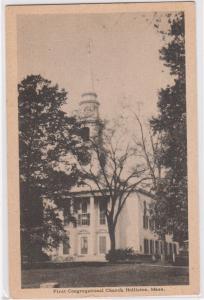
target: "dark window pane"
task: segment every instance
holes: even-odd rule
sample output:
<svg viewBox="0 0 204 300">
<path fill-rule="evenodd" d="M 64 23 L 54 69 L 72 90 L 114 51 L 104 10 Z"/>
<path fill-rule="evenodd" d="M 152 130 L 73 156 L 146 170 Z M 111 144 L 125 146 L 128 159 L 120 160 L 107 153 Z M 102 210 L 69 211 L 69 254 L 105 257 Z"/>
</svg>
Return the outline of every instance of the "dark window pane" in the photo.
<svg viewBox="0 0 204 300">
<path fill-rule="evenodd" d="M 84 141 L 88 141 L 89 139 L 90 131 L 89 127 L 85 127 L 81 128 L 81 136 Z"/>
<path fill-rule="evenodd" d="M 150 240 L 150 254 L 153 254 L 154 252 L 154 241 L 152 240 Z"/>
<path fill-rule="evenodd" d="M 173 253 L 173 244 L 171 243 L 169 243 L 169 250 L 171 256 Z"/>
<path fill-rule="evenodd" d="M 78 224 L 79 226 L 84 225 L 90 225 L 90 214 L 85 213 L 83 214 L 79 214 L 78 217 Z"/>
<path fill-rule="evenodd" d="M 99 213 L 99 217 L 100 225 L 105 225 L 106 223 L 106 216 L 105 214 L 106 210 L 106 206 L 107 204 L 102 198 L 100 202 L 99 200 L 99 211 L 100 209 Z"/>
<path fill-rule="evenodd" d="M 87 201 L 86 200 L 82 200 L 82 213 L 87 213 Z"/>
<path fill-rule="evenodd" d="M 63 253 L 64 255 L 69 254 L 70 245 L 69 242 L 69 237 L 66 237 L 63 242 Z"/>
<path fill-rule="evenodd" d="M 149 241 L 146 239 L 144 239 L 144 252 L 145 254 L 149 254 Z"/>
</svg>

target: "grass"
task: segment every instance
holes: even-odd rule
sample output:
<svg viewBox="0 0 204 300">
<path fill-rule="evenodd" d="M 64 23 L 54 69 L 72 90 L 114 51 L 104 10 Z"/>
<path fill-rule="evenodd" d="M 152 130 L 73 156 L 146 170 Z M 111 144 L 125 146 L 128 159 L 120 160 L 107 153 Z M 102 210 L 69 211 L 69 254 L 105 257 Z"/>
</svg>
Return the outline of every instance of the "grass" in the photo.
<svg viewBox="0 0 204 300">
<path fill-rule="evenodd" d="M 163 266 L 159 265 L 137 264 L 106 264 L 90 265 L 85 264 L 73 266 L 73 264 L 69 266 L 57 268 L 22 270 L 22 288 L 39 288 L 41 283 L 48 282 L 57 282 L 60 284 L 60 288 L 73 287 L 90 287 L 119 286 L 145 286 L 168 285 L 188 285 L 188 267 Z"/>
</svg>

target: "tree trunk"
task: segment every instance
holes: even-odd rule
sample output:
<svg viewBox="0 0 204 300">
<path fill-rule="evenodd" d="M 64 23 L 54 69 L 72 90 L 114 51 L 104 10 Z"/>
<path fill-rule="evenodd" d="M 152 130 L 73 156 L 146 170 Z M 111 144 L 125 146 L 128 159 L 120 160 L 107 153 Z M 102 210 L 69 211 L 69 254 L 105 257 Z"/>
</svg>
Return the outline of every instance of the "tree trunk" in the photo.
<svg viewBox="0 0 204 300">
<path fill-rule="evenodd" d="M 115 242 L 115 230 L 112 230 L 114 231 L 110 233 L 109 231 L 110 239 L 110 246 L 111 244 L 110 250 L 113 251 L 115 250 L 115 245 L 116 247 Z"/>
<path fill-rule="evenodd" d="M 110 218 L 107 217 L 108 228 L 110 240 L 110 248 L 111 252 L 115 250 L 116 245 L 115 240 L 115 226 L 114 226 L 112 218 L 108 217 Z"/>
</svg>

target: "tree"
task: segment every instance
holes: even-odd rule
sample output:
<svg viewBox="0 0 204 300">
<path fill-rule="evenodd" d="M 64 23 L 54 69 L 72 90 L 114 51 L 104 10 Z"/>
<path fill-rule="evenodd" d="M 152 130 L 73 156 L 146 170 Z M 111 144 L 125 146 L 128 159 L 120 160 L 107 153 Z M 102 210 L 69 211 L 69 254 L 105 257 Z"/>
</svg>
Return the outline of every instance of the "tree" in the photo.
<svg viewBox="0 0 204 300">
<path fill-rule="evenodd" d="M 156 232 L 161 240 L 162 251 L 161 252 L 161 259 L 164 263 L 166 254 L 165 249 L 166 234 L 173 233 L 168 229 L 170 228 L 168 222 L 167 218 L 166 203 L 166 186 L 167 184 L 163 166 L 161 162 L 160 158 L 163 152 L 162 138 L 160 133 L 153 133 L 151 127 L 147 129 L 149 134 L 145 134 L 144 126 L 141 120 L 136 113 L 133 112 L 135 119 L 139 126 L 139 130 L 141 135 L 139 142 L 138 140 L 138 136 L 134 136 L 134 140 L 140 150 L 141 156 L 144 159 L 148 174 L 150 175 L 151 181 L 148 186 L 149 192 L 152 196 L 153 200 L 150 204 L 148 208 L 150 217 L 151 229 Z"/>
<path fill-rule="evenodd" d="M 115 238 L 115 232 L 118 219 L 129 195 L 140 188 L 143 182 L 150 180 L 152 178 L 146 174 L 146 170 L 141 162 L 140 156 L 137 156 L 137 151 L 135 148 L 131 147 L 129 143 L 124 144 L 121 139 L 122 138 L 116 139 L 116 130 L 104 130 L 103 135 L 103 139 L 101 142 L 97 139 L 89 138 L 89 145 L 92 158 L 90 163 L 85 167 L 81 165 L 81 173 L 82 183 L 87 185 L 94 194 L 94 189 L 98 190 L 103 198 L 104 204 L 104 208 L 107 221 L 111 247 L 110 250 L 114 251 L 116 247 Z"/>
<path fill-rule="evenodd" d="M 158 223 L 158 231 L 163 231 L 163 234 L 168 233 L 173 233 L 174 239 L 180 242 L 188 239 L 188 210 L 187 187 L 187 147 L 186 124 L 186 92 L 185 69 L 185 46 L 184 15 L 182 12 L 175 15 L 168 14 L 169 29 L 166 33 L 158 29 L 163 36 L 166 43 L 164 47 L 160 50 L 160 58 L 164 61 L 164 65 L 170 69 L 170 73 L 174 78 L 174 84 L 165 88 L 160 90 L 158 103 L 159 113 L 158 117 L 153 117 L 150 123 L 155 135 L 159 134 L 162 147 L 160 150 L 158 163 L 163 167 L 164 171 L 163 182 L 156 188 L 156 192 L 158 200 L 155 206 L 154 212 Z M 154 26 L 159 28 L 159 22 Z"/>
<path fill-rule="evenodd" d="M 63 199 L 67 201 L 67 205 L 70 206 L 67 198 L 70 187 L 75 184 L 78 178 L 78 172 L 76 168 L 67 158 L 68 153 L 73 153 L 78 156 L 79 160 L 85 161 L 85 152 L 79 137 L 76 133 L 77 127 L 75 119 L 67 117 L 65 113 L 61 110 L 62 106 L 67 100 L 67 94 L 64 89 L 60 90 L 57 85 L 53 86 L 50 81 L 43 78 L 39 75 L 29 75 L 18 85 L 19 137 L 19 159 L 20 181 L 20 200 L 21 222 L 21 243 L 22 255 L 28 256 L 30 260 L 35 258 L 39 259 L 42 248 L 56 247 L 64 237 L 64 230 L 63 225 L 58 213 L 57 206 L 60 202 L 58 200 Z M 50 203 L 43 208 L 43 203 L 49 199 Z"/>
</svg>

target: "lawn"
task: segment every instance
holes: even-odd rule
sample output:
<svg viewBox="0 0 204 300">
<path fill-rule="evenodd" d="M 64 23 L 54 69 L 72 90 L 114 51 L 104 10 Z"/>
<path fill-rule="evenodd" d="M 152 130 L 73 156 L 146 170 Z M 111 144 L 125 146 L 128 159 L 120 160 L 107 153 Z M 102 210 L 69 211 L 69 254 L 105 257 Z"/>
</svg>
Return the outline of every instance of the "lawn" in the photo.
<svg viewBox="0 0 204 300">
<path fill-rule="evenodd" d="M 38 269 L 22 270 L 22 288 L 39 288 L 40 284 L 46 282 L 57 282 L 60 284 L 60 288 L 71 287 L 87 287 L 120 286 L 144 286 L 167 285 L 184 285 L 188 284 L 188 267 L 179 267 L 143 264 L 130 264 L 126 263 L 122 264 L 114 264 L 112 265 L 108 264 L 88 265 L 86 264 L 73 266 L 73 264 L 69 266 L 57 268 Z"/>
</svg>

